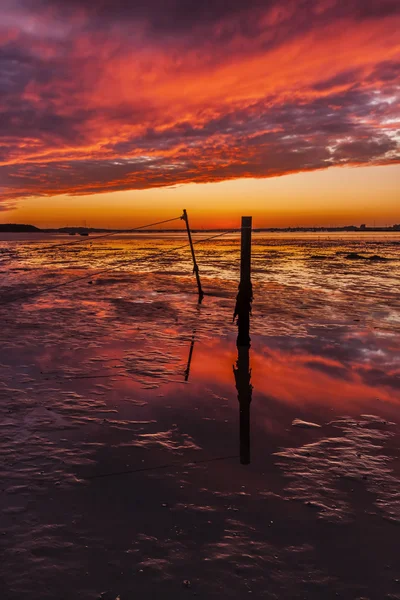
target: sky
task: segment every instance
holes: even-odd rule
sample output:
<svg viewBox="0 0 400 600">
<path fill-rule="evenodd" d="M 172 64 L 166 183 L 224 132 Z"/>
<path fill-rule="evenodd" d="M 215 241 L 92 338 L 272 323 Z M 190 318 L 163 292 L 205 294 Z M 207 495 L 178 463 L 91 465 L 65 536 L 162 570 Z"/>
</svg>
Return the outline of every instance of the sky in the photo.
<svg viewBox="0 0 400 600">
<path fill-rule="evenodd" d="M 392 0 L 201 0 L 0 0 L 0 222 L 27 222 L 41 226 L 78 225 L 125 227 L 176 216 L 187 207 L 195 227 L 235 226 L 241 214 L 253 214 L 256 227 L 361 223 L 391 224 L 400 222 L 400 1 Z"/>
</svg>

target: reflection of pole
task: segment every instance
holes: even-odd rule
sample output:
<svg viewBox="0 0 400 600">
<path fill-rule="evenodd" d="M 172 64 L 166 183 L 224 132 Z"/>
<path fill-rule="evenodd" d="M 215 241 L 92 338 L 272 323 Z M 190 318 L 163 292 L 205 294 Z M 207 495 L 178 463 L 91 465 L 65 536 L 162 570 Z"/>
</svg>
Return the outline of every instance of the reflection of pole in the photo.
<svg viewBox="0 0 400 600">
<path fill-rule="evenodd" d="M 199 300 L 199 304 L 201 303 L 204 296 L 203 290 L 202 290 L 200 278 L 199 273 L 199 269 L 196 260 L 189 224 L 187 212 L 184 208 L 182 218 L 185 221 L 186 225 L 191 252 L 194 266 L 193 271 L 195 273 L 198 289 Z"/>
<path fill-rule="evenodd" d="M 192 331 L 192 337 L 190 346 L 189 351 L 188 359 L 186 368 L 184 372 L 185 382 L 187 382 L 189 378 L 194 347 L 196 339 L 197 328 L 201 312 L 200 303 L 200 298 L 199 300 L 199 305 L 197 305 L 197 315 L 196 319 L 195 324 Z"/>
<path fill-rule="evenodd" d="M 253 299 L 251 277 L 251 243 L 252 217 L 242 217 L 241 230 L 241 255 L 240 278 L 239 288 L 235 307 L 234 318 L 238 316 L 238 331 L 237 346 L 250 346 L 250 324 L 251 304 Z"/>
<path fill-rule="evenodd" d="M 249 358 L 250 346 L 238 346 L 238 359 L 236 365 L 233 369 L 235 379 L 236 387 L 238 394 L 240 421 L 240 458 L 241 464 L 250 464 L 250 406 L 252 398 L 251 371 Z"/>
<path fill-rule="evenodd" d="M 195 335 L 196 331 L 194 329 L 193 333 L 190 347 L 188 359 L 187 366 L 184 373 L 185 375 L 185 381 L 188 381 L 190 373 L 191 362 L 194 348 L 195 340 Z"/>
<path fill-rule="evenodd" d="M 240 458 L 241 464 L 250 464 L 250 406 L 252 398 L 251 372 L 250 365 L 250 322 L 251 306 L 253 298 L 251 278 L 251 243 L 252 217 L 242 217 L 241 230 L 241 253 L 240 280 L 234 315 L 234 319 L 237 315 L 238 331 L 237 343 L 238 355 L 236 367 L 233 368 L 238 395 L 240 419 Z"/>
</svg>

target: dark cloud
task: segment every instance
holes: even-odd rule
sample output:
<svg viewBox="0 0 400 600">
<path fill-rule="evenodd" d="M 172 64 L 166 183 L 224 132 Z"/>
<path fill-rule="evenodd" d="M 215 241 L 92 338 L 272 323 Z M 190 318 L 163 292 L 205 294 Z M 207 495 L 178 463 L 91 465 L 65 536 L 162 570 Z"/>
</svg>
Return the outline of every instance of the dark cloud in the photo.
<svg viewBox="0 0 400 600">
<path fill-rule="evenodd" d="M 67 20 L 75 10 L 84 10 L 89 17 L 92 25 L 98 26 L 102 21 L 110 23 L 132 21 L 141 21 L 149 24 L 152 29 L 159 31 L 185 31 L 191 27 L 196 27 L 201 24 L 208 25 L 229 18 L 250 14 L 254 14 L 254 10 L 264 10 L 272 6 L 278 6 L 278 0 L 249 0 L 245 3 L 241 0 L 204 0 L 200 2 L 189 2 L 185 0 L 137 0 L 133 2 L 129 0 L 98 0 L 94 3 L 90 0 L 28 0 L 22 4 L 31 9 L 40 7 L 44 10 L 49 9 L 55 10 Z"/>
<path fill-rule="evenodd" d="M 394 140 L 382 136 L 382 138 L 376 138 L 364 140 L 354 140 L 342 143 L 337 146 L 334 153 L 336 160 L 342 162 L 342 161 L 347 162 L 350 160 L 355 163 L 363 163 L 369 160 L 374 156 L 384 156 L 388 153 L 397 149 L 398 145 Z"/>
<path fill-rule="evenodd" d="M 399 2 L 396 0 L 358 0 L 350 2 L 350 6 L 353 5 L 356 12 L 360 17 L 372 19 L 398 15 L 400 11 Z"/>
<path fill-rule="evenodd" d="M 320 91 L 329 90 L 343 85 L 350 84 L 358 80 L 360 75 L 359 70 L 355 69 L 349 69 L 333 77 L 319 81 L 314 84 L 314 89 Z"/>
<path fill-rule="evenodd" d="M 400 78 L 400 61 L 392 60 L 394 61 L 384 61 L 379 64 L 374 70 L 369 79 L 373 81 L 379 80 L 385 82 L 385 83 L 390 82 L 398 83 Z"/>
<path fill-rule="evenodd" d="M 98 0 L 94 2 L 90 0 L 25 0 L 22 5 L 36 12 L 38 8 L 56 10 L 64 18 L 71 18 L 75 10 L 83 10 L 98 27 L 100 19 L 109 23 L 131 20 L 135 21 L 140 20 L 149 23 L 154 30 L 171 31 L 183 31 L 201 25 L 209 26 L 222 21 L 240 19 L 245 23 L 248 18 L 255 23 L 259 15 L 273 9 L 276 11 L 274 24 L 296 17 L 297 23 L 309 21 L 311 26 L 333 18 L 341 19 L 350 16 L 361 19 L 374 19 L 397 15 L 400 11 L 398 0 L 354 0 L 325 2 L 305 0 L 294 0 L 283 3 L 278 0 L 209 0 L 191 2 L 187 0 Z"/>
</svg>

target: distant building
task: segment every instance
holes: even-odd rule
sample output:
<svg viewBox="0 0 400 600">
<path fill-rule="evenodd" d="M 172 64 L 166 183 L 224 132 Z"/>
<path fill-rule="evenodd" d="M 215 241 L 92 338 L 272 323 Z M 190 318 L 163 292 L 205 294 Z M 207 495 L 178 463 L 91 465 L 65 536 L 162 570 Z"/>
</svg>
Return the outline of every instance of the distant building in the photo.
<svg viewBox="0 0 400 600">
<path fill-rule="evenodd" d="M 366 224 L 361 224 L 360 229 L 365 230 L 366 228 Z"/>
</svg>

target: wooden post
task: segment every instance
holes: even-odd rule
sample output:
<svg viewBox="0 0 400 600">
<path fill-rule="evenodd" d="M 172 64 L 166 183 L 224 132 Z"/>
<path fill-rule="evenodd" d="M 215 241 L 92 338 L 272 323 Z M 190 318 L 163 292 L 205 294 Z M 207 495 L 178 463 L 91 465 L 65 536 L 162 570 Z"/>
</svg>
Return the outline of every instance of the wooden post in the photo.
<svg viewBox="0 0 400 600">
<path fill-rule="evenodd" d="M 199 273 L 199 269 L 196 260 L 189 224 L 187 212 L 184 208 L 182 218 L 185 222 L 188 235 L 189 242 L 194 266 L 193 271 L 195 274 L 198 288 L 199 302 L 200 304 L 204 296 L 204 293 L 202 289 L 201 284 Z"/>
<path fill-rule="evenodd" d="M 250 322 L 251 306 L 253 298 L 251 278 L 251 245 L 252 217 L 242 217 L 241 230 L 241 254 L 240 277 L 239 289 L 237 297 L 234 318 L 234 320 L 237 315 L 238 329 L 237 346 L 250 346 Z"/>
</svg>

